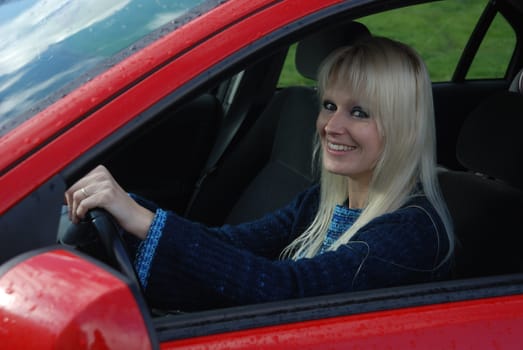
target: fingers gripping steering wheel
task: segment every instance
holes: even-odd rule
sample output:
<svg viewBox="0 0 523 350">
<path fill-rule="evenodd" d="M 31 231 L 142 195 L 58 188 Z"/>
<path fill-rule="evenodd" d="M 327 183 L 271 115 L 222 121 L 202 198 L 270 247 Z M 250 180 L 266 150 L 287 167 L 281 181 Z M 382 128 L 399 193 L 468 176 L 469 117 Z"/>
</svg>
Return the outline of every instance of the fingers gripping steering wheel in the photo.
<svg viewBox="0 0 523 350">
<path fill-rule="evenodd" d="M 122 273 L 139 289 L 142 289 L 138 279 L 132 262 L 128 254 L 123 240 L 116 224 L 109 213 L 105 210 L 96 208 L 89 211 L 86 215 L 85 219 L 80 223 L 69 227 L 66 232 L 58 237 L 58 241 L 63 244 L 75 246 L 79 248 L 93 245 L 99 242 L 103 246 L 108 263 Z"/>
</svg>

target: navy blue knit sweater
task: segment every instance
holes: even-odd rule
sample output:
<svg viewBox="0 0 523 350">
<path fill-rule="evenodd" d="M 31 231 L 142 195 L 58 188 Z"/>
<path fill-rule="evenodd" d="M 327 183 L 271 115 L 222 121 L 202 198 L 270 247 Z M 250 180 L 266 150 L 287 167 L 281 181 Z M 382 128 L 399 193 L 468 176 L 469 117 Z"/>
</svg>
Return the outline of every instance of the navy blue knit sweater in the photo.
<svg viewBox="0 0 523 350">
<path fill-rule="evenodd" d="M 348 244 L 343 245 L 334 251 L 327 251 L 312 258 L 304 258 L 296 261 L 278 259 L 280 252 L 310 224 L 317 210 L 319 198 L 319 186 L 315 185 L 299 195 L 287 206 L 256 221 L 239 225 L 210 228 L 157 208 L 153 204 L 137 198 L 140 203 L 157 212 L 146 240 L 138 244 L 131 244 L 136 250 L 135 264 L 148 299 L 154 306 L 169 309 L 191 310 L 212 307 L 254 303 L 424 282 L 447 278 L 450 273 L 450 262 L 441 264 L 448 252 L 449 244 L 447 235 L 438 215 L 427 199 L 422 196 L 413 197 L 406 205 L 394 212 L 383 215 L 373 220 L 355 234 Z"/>
</svg>

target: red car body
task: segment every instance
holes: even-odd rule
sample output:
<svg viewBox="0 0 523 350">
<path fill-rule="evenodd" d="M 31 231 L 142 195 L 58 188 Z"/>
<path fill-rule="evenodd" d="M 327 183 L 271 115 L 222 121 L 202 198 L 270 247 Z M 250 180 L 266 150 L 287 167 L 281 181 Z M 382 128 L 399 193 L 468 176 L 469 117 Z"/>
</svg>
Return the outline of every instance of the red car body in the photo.
<svg viewBox="0 0 523 350">
<path fill-rule="evenodd" d="M 460 299 L 441 296 L 424 305 L 395 304 L 397 297 L 406 300 L 423 298 L 423 294 L 405 292 L 388 299 L 385 306 L 348 314 L 321 312 L 314 316 L 258 324 L 244 320 L 257 319 L 256 309 L 246 312 L 241 308 L 232 320 L 216 311 L 205 321 L 189 323 L 186 337 L 159 336 L 139 290 L 133 289 L 125 276 L 93 258 L 68 248 L 57 245 L 23 253 L 0 266 L 0 342 L 2 349 L 236 349 L 264 348 L 269 349 L 488 349 L 521 349 L 523 322 L 523 293 L 517 290 L 501 292 L 497 295 L 470 292 Z M 338 0 L 252 0 L 248 1 L 230 0 L 218 5 L 141 49 L 55 102 L 0 138 L 0 215 L 4 215 L 80 157 L 162 99 L 185 86 L 205 72 L 211 75 L 214 66 L 273 33 L 281 35 L 305 18 L 315 15 L 321 17 L 341 7 L 351 8 L 352 3 Z M 324 311 L 320 297 L 295 308 L 300 312 L 317 307 Z M 353 1 L 371 6 L 383 6 L 384 1 Z M 190 330 L 199 327 L 210 328 L 209 334 L 201 334 Z M 211 327 L 212 319 L 225 322 L 225 326 Z M 286 314 L 284 309 L 276 308 L 275 315 Z M 263 316 L 269 318 L 272 311 L 263 310 Z M 235 329 L 234 322 L 248 323 Z M 327 307 L 337 308 L 333 300 Z M 435 285 L 428 288 L 433 291 L 439 288 Z"/>
</svg>

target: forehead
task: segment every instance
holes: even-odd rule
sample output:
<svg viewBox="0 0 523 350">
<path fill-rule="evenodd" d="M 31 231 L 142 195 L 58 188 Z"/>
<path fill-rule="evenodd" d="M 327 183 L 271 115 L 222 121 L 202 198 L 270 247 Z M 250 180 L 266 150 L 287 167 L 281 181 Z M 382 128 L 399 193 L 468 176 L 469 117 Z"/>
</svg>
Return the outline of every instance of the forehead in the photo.
<svg viewBox="0 0 523 350">
<path fill-rule="evenodd" d="M 323 100 L 328 99 L 338 104 L 356 104 L 363 105 L 369 107 L 371 103 L 371 99 L 368 93 L 363 89 L 359 89 L 352 85 L 347 83 L 337 83 L 326 86 L 322 98 Z"/>
</svg>

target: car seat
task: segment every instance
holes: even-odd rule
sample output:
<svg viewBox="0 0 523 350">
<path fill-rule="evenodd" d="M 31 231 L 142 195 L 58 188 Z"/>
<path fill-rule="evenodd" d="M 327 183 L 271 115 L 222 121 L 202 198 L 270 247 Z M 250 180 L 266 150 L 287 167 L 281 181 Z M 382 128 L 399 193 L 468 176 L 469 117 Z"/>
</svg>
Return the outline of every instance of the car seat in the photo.
<svg viewBox="0 0 523 350">
<path fill-rule="evenodd" d="M 482 102 L 467 118 L 462 126 L 457 143 L 457 158 L 468 171 L 440 171 L 439 178 L 441 187 L 454 223 L 455 234 L 458 240 L 455 268 L 456 277 L 463 278 L 520 272 L 523 256 L 521 252 L 523 240 L 521 220 L 523 209 L 523 138 L 519 135 L 523 125 L 522 113 L 523 109 L 523 96 L 519 93 L 505 91 L 494 95 Z"/>
<path fill-rule="evenodd" d="M 288 203 L 295 195 L 309 186 L 316 180 L 312 168 L 312 157 L 313 139 L 315 132 L 315 122 L 318 112 L 317 90 L 312 87 L 294 86 L 282 89 L 276 93 L 251 129 L 233 151 L 228 153 L 207 183 L 202 184 L 200 192 L 186 216 L 193 220 L 215 225 L 226 223 L 234 224 L 255 219 Z M 336 48 L 348 45 L 371 34 L 363 24 L 350 21 L 336 24 L 311 35 L 298 43 L 296 51 L 296 67 L 300 74 L 310 79 L 316 79 L 317 70 L 322 60 Z M 263 147 L 267 149 L 268 159 L 261 164 L 252 180 L 248 173 L 252 169 L 243 169 L 243 163 L 246 158 L 255 157 L 264 158 Z M 212 197 L 220 197 L 220 204 L 213 207 L 208 207 Z M 225 220 L 218 219 L 225 214 Z M 228 213 L 222 214 L 226 209 Z"/>
</svg>

